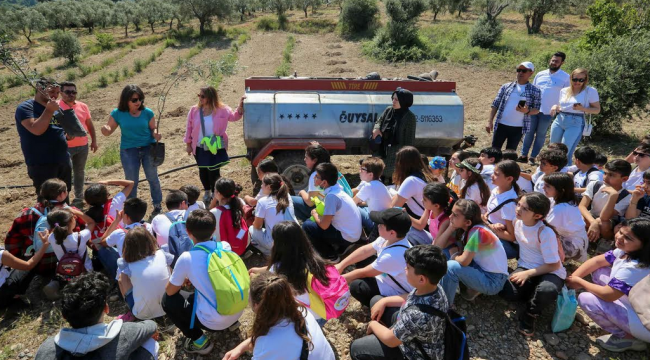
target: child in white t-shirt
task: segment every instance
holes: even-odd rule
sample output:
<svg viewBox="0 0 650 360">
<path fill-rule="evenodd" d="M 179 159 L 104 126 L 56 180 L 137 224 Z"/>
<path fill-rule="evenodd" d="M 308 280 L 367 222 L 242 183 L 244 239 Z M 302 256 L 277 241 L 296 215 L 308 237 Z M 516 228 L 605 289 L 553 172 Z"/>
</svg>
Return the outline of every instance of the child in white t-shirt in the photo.
<svg viewBox="0 0 650 360">
<path fill-rule="evenodd" d="M 631 165 L 623 160 L 618 159 L 608 162 L 605 166 L 604 182 L 593 182 L 588 185 L 579 205 L 581 213 L 588 227 L 588 237 L 590 241 L 596 241 L 601 238 L 612 239 L 614 234 L 614 228 L 625 214 L 631 199 L 631 195 L 628 190 L 623 187 L 631 172 Z"/>
<path fill-rule="evenodd" d="M 411 219 L 403 210 L 396 208 L 390 208 L 380 212 L 370 212 L 370 218 L 379 225 L 379 237 L 372 243 L 359 248 L 335 266 L 350 285 L 350 294 L 363 305 L 369 306 L 372 298 L 377 295 L 386 296 L 405 294 L 412 290 L 412 286 L 407 282 L 404 270 L 405 266 L 404 252 L 411 247 L 407 234 L 411 226 Z M 343 271 L 349 266 L 365 260 L 375 254 L 377 258 L 371 264 L 344 274 Z"/>
<path fill-rule="evenodd" d="M 482 213 L 485 213 L 487 204 L 490 197 L 490 188 L 485 181 L 481 173 L 483 166 L 479 159 L 475 158 L 469 158 L 456 165 L 457 170 L 461 177 L 461 190 L 459 194 L 459 198 L 471 200 L 478 204 Z"/>
<path fill-rule="evenodd" d="M 449 169 L 451 169 L 452 173 L 449 181 L 447 185 L 451 191 L 453 191 L 456 195 L 460 194 L 461 178 L 457 171 L 457 164 L 470 157 L 470 154 L 462 150 L 457 150 L 450 158 L 449 165 Z"/>
<path fill-rule="evenodd" d="M 519 179 L 518 178 L 517 183 L 522 193 L 528 193 L 533 191 L 533 183 L 530 179 L 526 179 L 523 175 L 525 174 L 521 171 Z M 510 160 L 517 161 L 518 157 L 516 150 L 510 149 L 506 149 L 502 152 L 503 160 Z M 531 176 L 527 174 L 526 174 L 526 175 Z M 520 165 L 520 171 L 521 167 Z"/>
<path fill-rule="evenodd" d="M 540 166 L 539 167 L 541 172 L 540 176 L 537 176 L 534 185 L 534 191 L 544 194 L 544 177 L 552 173 L 558 172 L 566 166 L 567 162 L 566 153 L 560 150 L 548 149 L 541 151 L 538 157 L 540 162 Z"/>
<path fill-rule="evenodd" d="M 117 261 L 121 273 L 118 282 L 121 293 L 131 311 L 118 317 L 124 321 L 131 321 L 137 319 L 145 320 L 157 318 L 165 315 L 161 303 L 170 274 L 169 268 L 175 256 L 158 249 L 156 241 L 152 234 L 143 227 L 136 227 L 129 231 L 124 240 L 124 250 L 123 257 Z"/>
<path fill-rule="evenodd" d="M 262 182 L 262 187 L 260 191 L 264 195 L 257 203 L 255 210 L 255 219 L 249 230 L 252 245 L 259 250 L 266 256 L 270 256 L 273 245 L 272 231 L 275 225 L 280 222 L 285 220 L 297 222 L 295 215 L 292 201 L 288 191 L 288 187 L 284 182 L 279 174 L 274 173 L 264 175 Z"/>
<path fill-rule="evenodd" d="M 207 207 L 203 201 L 197 201 L 200 195 L 200 191 L 198 187 L 193 185 L 183 185 L 179 190 L 183 192 L 187 195 L 188 199 L 187 206 L 188 204 L 188 211 L 190 212 L 197 209 L 204 209 Z"/>
<path fill-rule="evenodd" d="M 278 360 L 291 359 L 300 359 L 302 350 L 305 346 L 308 352 L 307 360 L 335 360 L 335 355 L 330 345 L 313 315 L 293 299 L 292 289 L 291 285 L 284 276 L 267 272 L 258 276 L 251 281 L 250 294 L 251 306 L 256 315 L 254 321 L 251 337 L 245 340 L 236 347 L 225 354 L 224 360 L 237 359 L 246 352 L 252 351 L 252 359 Z M 274 314 L 274 317 L 262 316 L 270 313 Z"/>
<path fill-rule="evenodd" d="M 231 315 L 221 315 L 205 298 L 218 300 L 208 274 L 208 252 L 195 250 L 196 251 L 186 251 L 179 256 L 163 296 L 162 307 L 168 317 L 186 337 L 183 347 L 186 352 L 206 355 L 212 350 L 213 344 L 203 333 L 202 328 L 218 331 L 234 327 L 244 311 Z M 212 252 L 218 245 L 217 242 L 211 240 L 216 226 L 216 221 L 213 215 L 207 210 L 195 210 L 189 216 L 186 223 L 187 233 L 195 245 L 199 244 Z M 186 299 L 179 291 L 188 279 L 197 291 Z M 190 324 L 195 315 L 193 328 Z"/>
<path fill-rule="evenodd" d="M 501 150 L 493 147 L 488 147 L 490 148 L 485 148 L 480 151 L 479 160 L 483 166 L 481 170 L 481 174 L 491 191 L 497 186 L 492 183 L 491 178 L 496 164 L 502 161 L 502 154 Z"/>
<path fill-rule="evenodd" d="M 597 324 L 609 334 L 598 337 L 596 343 L 608 351 L 621 352 L 628 350 L 645 351 L 650 340 L 650 331 L 644 325 L 637 312 L 630 303 L 631 290 L 650 275 L 650 220 L 643 218 L 636 218 L 629 220 L 625 220 L 615 236 L 615 243 L 616 249 L 588 260 L 566 279 L 567 287 L 578 290 L 582 289 L 586 290 L 578 295 L 578 303 L 583 311 Z M 582 278 L 591 275 L 592 283 Z M 648 296 L 641 293 L 635 296 Z"/>
<path fill-rule="evenodd" d="M 49 242 L 51 243 L 53 252 L 56 254 L 58 260 L 61 260 L 65 253 L 76 253 L 84 260 L 84 266 L 87 271 L 93 271 L 92 262 L 87 253 L 87 245 L 91 238 L 91 234 L 95 227 L 95 223 L 93 219 L 76 208 L 70 207 L 69 208 L 54 210 L 47 214 L 47 221 L 51 230 L 49 234 Z M 76 225 L 76 216 L 86 223 L 86 228 L 78 232 L 73 231 Z"/>
<path fill-rule="evenodd" d="M 584 147 L 577 148 L 574 154 L 574 165 L 568 168 L 569 172 L 573 173 L 574 191 L 580 199 L 581 198 L 588 185 L 593 182 L 602 181 L 604 176 L 594 164 L 597 153 L 593 148 L 586 146 Z"/>
<path fill-rule="evenodd" d="M 375 224 L 370 220 L 369 213 L 372 211 L 381 211 L 390 207 L 391 203 L 391 196 L 385 185 L 380 181 L 385 165 L 381 158 L 373 157 L 364 158 L 360 163 L 360 175 L 361 183 L 353 191 L 354 196 L 353 200 L 359 207 L 363 225 L 365 229 L 373 229 Z"/>
<path fill-rule="evenodd" d="M 485 223 L 489 224 L 490 229 L 500 238 L 507 255 L 508 259 L 513 259 L 518 257 L 518 246 L 516 242 L 514 231 L 515 209 L 516 200 L 520 191 L 518 187 L 517 182 L 520 172 L 519 166 L 515 161 L 509 160 L 504 160 L 496 165 L 492 177 L 492 183 L 496 186 L 492 191 L 486 207 L 486 213 L 482 215 Z"/>
<path fill-rule="evenodd" d="M 570 175 L 566 173 L 552 173 L 544 177 L 544 187 L 545 195 L 551 199 L 551 209 L 545 220 L 554 227 L 558 234 L 565 254 L 565 259 L 573 259 L 583 263 L 588 257 L 587 251 L 589 243 L 585 227 L 585 223 L 578 207 L 575 202 L 575 195 L 572 180 Z"/>
<path fill-rule="evenodd" d="M 294 204 L 297 220 L 304 221 L 311 216 L 311 212 L 315 206 L 311 199 L 311 198 L 316 197 L 322 199 L 324 198 L 323 189 L 318 186 L 315 181 L 316 173 L 315 169 L 319 164 L 331 162 L 329 152 L 321 145 L 317 143 L 311 143 L 305 150 L 305 155 L 304 160 L 307 167 L 311 172 L 309 177 L 307 190 L 301 190 L 296 196 L 292 196 L 292 200 Z"/>
<path fill-rule="evenodd" d="M 566 276 L 566 271 L 562 264 L 564 255 L 556 234 L 552 228 L 545 225 L 544 220 L 550 210 L 550 200 L 544 194 L 533 192 L 522 196 L 517 205 L 515 227 L 515 234 L 519 247 L 519 254 L 517 267 L 511 274 L 500 295 L 509 301 L 526 303 L 525 308 L 518 315 L 519 321 L 518 330 L 524 335 L 529 337 L 534 335 L 536 319 L 546 307 L 554 305 L 557 297 L 563 287 Z"/>
<path fill-rule="evenodd" d="M 124 239 L 127 232 L 131 229 L 136 227 L 143 226 L 153 235 L 153 230 L 151 225 L 143 221 L 145 215 L 147 210 L 147 203 L 139 198 L 130 198 L 124 204 L 124 210 L 118 212 L 114 222 L 106 231 L 99 242 L 101 253 L 102 247 L 110 251 L 116 251 L 116 262 L 118 257 L 122 257 L 123 251 Z M 118 226 L 121 222 L 125 226 Z"/>
<path fill-rule="evenodd" d="M 646 170 L 650 169 L 650 144 L 642 142 L 642 143 L 638 145 L 632 153 L 633 158 L 634 162 L 637 166 L 631 173 L 629 177 L 624 186 L 628 191 L 634 191 L 637 185 L 643 185 L 643 174 Z"/>
<path fill-rule="evenodd" d="M 458 287 L 461 282 L 467 286 L 468 291 L 463 297 L 471 301 L 481 293 L 489 295 L 494 295 L 500 292 L 508 278 L 508 263 L 505 251 L 499 239 L 483 222 L 480 209 L 476 203 L 470 200 L 460 199 L 452 209 L 453 216 L 446 231 L 437 238 L 433 245 L 444 247 L 458 233 L 462 234 L 462 242 L 464 246 L 462 254 L 455 254 L 447 264 L 447 272 L 441 281 L 441 285 L 445 292 L 450 306 L 453 304 Z"/>
<path fill-rule="evenodd" d="M 423 200 L 422 198 L 423 190 L 427 183 L 435 181 L 427 167 L 422 161 L 420 152 L 414 146 L 404 146 L 397 152 L 395 167 L 393 175 L 393 180 L 397 190 L 397 194 L 393 196 L 391 206 L 394 207 L 404 207 L 409 215 L 414 218 L 420 218 L 424 212 Z"/>
<path fill-rule="evenodd" d="M 189 215 L 188 208 L 188 198 L 186 194 L 179 190 L 171 190 L 165 198 L 165 204 L 168 210 L 166 213 L 157 215 L 152 219 L 151 223 L 153 230 L 156 235 L 157 241 L 161 248 L 167 248 L 170 227 L 174 222 L 187 219 Z"/>
</svg>

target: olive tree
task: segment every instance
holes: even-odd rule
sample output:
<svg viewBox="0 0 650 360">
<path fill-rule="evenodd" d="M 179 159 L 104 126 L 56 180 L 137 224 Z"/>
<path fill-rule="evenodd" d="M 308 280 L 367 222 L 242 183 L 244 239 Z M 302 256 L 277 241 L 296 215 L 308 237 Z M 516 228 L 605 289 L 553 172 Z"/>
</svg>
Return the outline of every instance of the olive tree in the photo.
<svg viewBox="0 0 650 360">
<path fill-rule="evenodd" d="M 562 14 L 567 13 L 569 1 L 567 0 L 521 0 L 516 3 L 516 7 L 519 12 L 524 15 L 525 24 L 527 28 L 528 34 L 535 34 L 539 33 L 544 17 L 547 13 Z"/>
<path fill-rule="evenodd" d="M 205 35 L 206 26 L 209 25 L 213 17 L 223 18 L 230 14 L 232 10 L 231 7 L 231 2 L 227 0 L 179 0 L 179 2 L 183 8 L 199 21 L 200 27 L 200 34 Z"/>
<path fill-rule="evenodd" d="M 478 46 L 482 48 L 490 48 L 500 39 L 503 30 L 503 26 L 497 19 L 504 9 L 510 5 L 508 1 L 490 0 L 478 0 L 474 2 L 475 6 L 480 9 L 483 13 L 472 28 L 468 36 L 471 46 Z"/>
<path fill-rule="evenodd" d="M 93 0 L 89 0 L 87 1 L 83 1 L 78 3 L 79 15 L 79 20 L 82 26 L 88 29 L 88 33 L 92 33 L 97 25 L 106 25 L 106 19 L 110 19 L 112 2 Z"/>
<path fill-rule="evenodd" d="M 128 27 L 132 22 L 134 17 L 138 16 L 138 10 L 137 6 L 134 2 L 128 1 L 121 1 L 117 2 L 113 9 L 112 17 L 115 23 L 119 25 L 124 26 L 125 36 L 128 37 Z"/>
<path fill-rule="evenodd" d="M 156 22 L 166 21 L 167 19 L 171 17 L 171 10 L 166 3 L 160 0 L 142 0 L 139 4 L 142 15 L 146 21 L 150 26 L 152 33 L 156 33 L 155 32 L 154 26 Z"/>
<path fill-rule="evenodd" d="M 7 13 L 7 18 L 6 20 L 10 29 L 16 33 L 21 33 L 27 39 L 30 44 L 32 43 L 31 37 L 33 32 L 45 30 L 47 26 L 47 21 L 43 15 L 33 7 L 22 7 L 14 11 Z"/>
<path fill-rule="evenodd" d="M 60 29 L 64 31 L 71 26 L 77 26 L 81 25 L 80 12 L 80 2 L 63 0 L 56 0 L 44 3 L 40 3 L 34 7 L 48 20 L 48 27 L 51 28 Z"/>
<path fill-rule="evenodd" d="M 429 0 L 429 7 L 433 14 L 433 20 L 436 21 L 438 14 L 444 14 L 446 10 L 447 10 L 449 5 L 449 1 L 447 0 Z"/>
<path fill-rule="evenodd" d="M 250 14 L 250 12 L 253 5 L 252 1 L 250 0 L 234 0 L 234 7 L 240 17 L 240 21 L 244 21 L 244 17 L 247 10 Z"/>
<path fill-rule="evenodd" d="M 65 32 L 61 30 L 57 30 L 51 35 L 51 39 L 53 43 L 53 57 L 63 57 L 68 59 L 69 63 L 74 63 L 78 57 L 81 53 L 81 45 L 76 35 L 70 32 Z"/>
</svg>

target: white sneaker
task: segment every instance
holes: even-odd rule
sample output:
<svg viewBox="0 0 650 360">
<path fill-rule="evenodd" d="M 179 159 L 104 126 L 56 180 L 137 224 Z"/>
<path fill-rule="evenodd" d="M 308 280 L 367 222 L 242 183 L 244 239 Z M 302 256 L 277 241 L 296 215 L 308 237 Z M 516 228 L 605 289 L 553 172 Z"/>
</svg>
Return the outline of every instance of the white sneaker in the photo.
<svg viewBox="0 0 650 360">
<path fill-rule="evenodd" d="M 43 291 L 47 299 L 52 301 L 57 300 L 60 298 L 59 290 L 60 286 L 58 281 L 54 280 L 51 280 L 43 289 Z"/>
<path fill-rule="evenodd" d="M 623 352 L 628 350 L 639 351 L 644 351 L 648 348 L 646 343 L 636 339 L 621 338 L 610 334 L 599 337 L 596 341 L 598 345 L 607 350 L 614 352 Z"/>
</svg>

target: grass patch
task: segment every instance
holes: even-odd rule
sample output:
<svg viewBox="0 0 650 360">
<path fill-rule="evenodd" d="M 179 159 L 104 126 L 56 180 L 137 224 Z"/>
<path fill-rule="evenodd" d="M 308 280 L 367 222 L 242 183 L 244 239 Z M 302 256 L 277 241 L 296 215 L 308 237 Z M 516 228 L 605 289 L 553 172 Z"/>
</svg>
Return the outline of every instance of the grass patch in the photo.
<svg viewBox="0 0 650 360">
<path fill-rule="evenodd" d="M 74 70 L 70 70 L 66 72 L 66 77 L 65 75 L 66 81 L 72 81 L 76 80 L 77 76 L 77 72 Z"/>
<path fill-rule="evenodd" d="M 286 24 L 285 23 L 281 23 L 277 18 L 273 17 L 264 17 L 260 19 L 259 19 L 256 24 L 256 28 L 259 30 L 266 31 L 273 31 L 282 30 L 284 29 Z"/>
<path fill-rule="evenodd" d="M 141 37 L 133 41 L 132 44 L 136 46 L 137 47 L 156 44 L 164 39 L 166 39 L 166 35 L 151 35 L 147 36 Z"/>
<path fill-rule="evenodd" d="M 107 145 L 101 153 L 97 155 L 91 155 L 88 160 L 86 164 L 86 169 L 99 169 L 110 166 L 116 164 L 120 161 L 120 150 L 119 146 L 117 142 L 114 142 Z"/>
<path fill-rule="evenodd" d="M 294 22 L 290 23 L 289 27 L 289 31 L 294 33 L 301 34 L 322 34 L 327 33 L 334 32 L 337 24 L 336 22 L 330 19 L 315 19 L 311 19 L 303 20 L 298 22 Z"/>
<path fill-rule="evenodd" d="M 281 63 L 276 70 L 276 76 L 289 76 L 290 72 L 291 59 L 292 55 L 295 45 L 295 39 L 292 35 L 288 35 L 287 42 L 285 48 L 283 51 L 283 58 Z"/>
</svg>

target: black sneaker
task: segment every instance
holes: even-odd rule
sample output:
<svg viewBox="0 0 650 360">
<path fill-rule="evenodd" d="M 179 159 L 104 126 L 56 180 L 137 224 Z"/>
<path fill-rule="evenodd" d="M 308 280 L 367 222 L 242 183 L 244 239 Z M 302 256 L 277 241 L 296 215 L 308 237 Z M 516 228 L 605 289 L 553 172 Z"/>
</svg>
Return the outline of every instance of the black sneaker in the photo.
<svg viewBox="0 0 650 360">
<path fill-rule="evenodd" d="M 528 161 L 528 157 L 523 155 L 522 155 L 518 157 L 516 161 L 520 163 L 526 163 Z"/>
<path fill-rule="evenodd" d="M 153 211 L 151 215 L 151 219 L 152 218 L 162 213 L 162 209 L 161 205 L 156 205 L 158 206 L 154 206 Z"/>
<path fill-rule="evenodd" d="M 536 158 L 535 157 L 531 157 L 528 162 L 529 162 L 530 165 L 533 166 L 537 165 L 536 160 Z"/>
<path fill-rule="evenodd" d="M 526 337 L 530 337 L 534 336 L 536 316 L 526 313 L 525 313 L 519 317 L 518 331 Z"/>
</svg>

